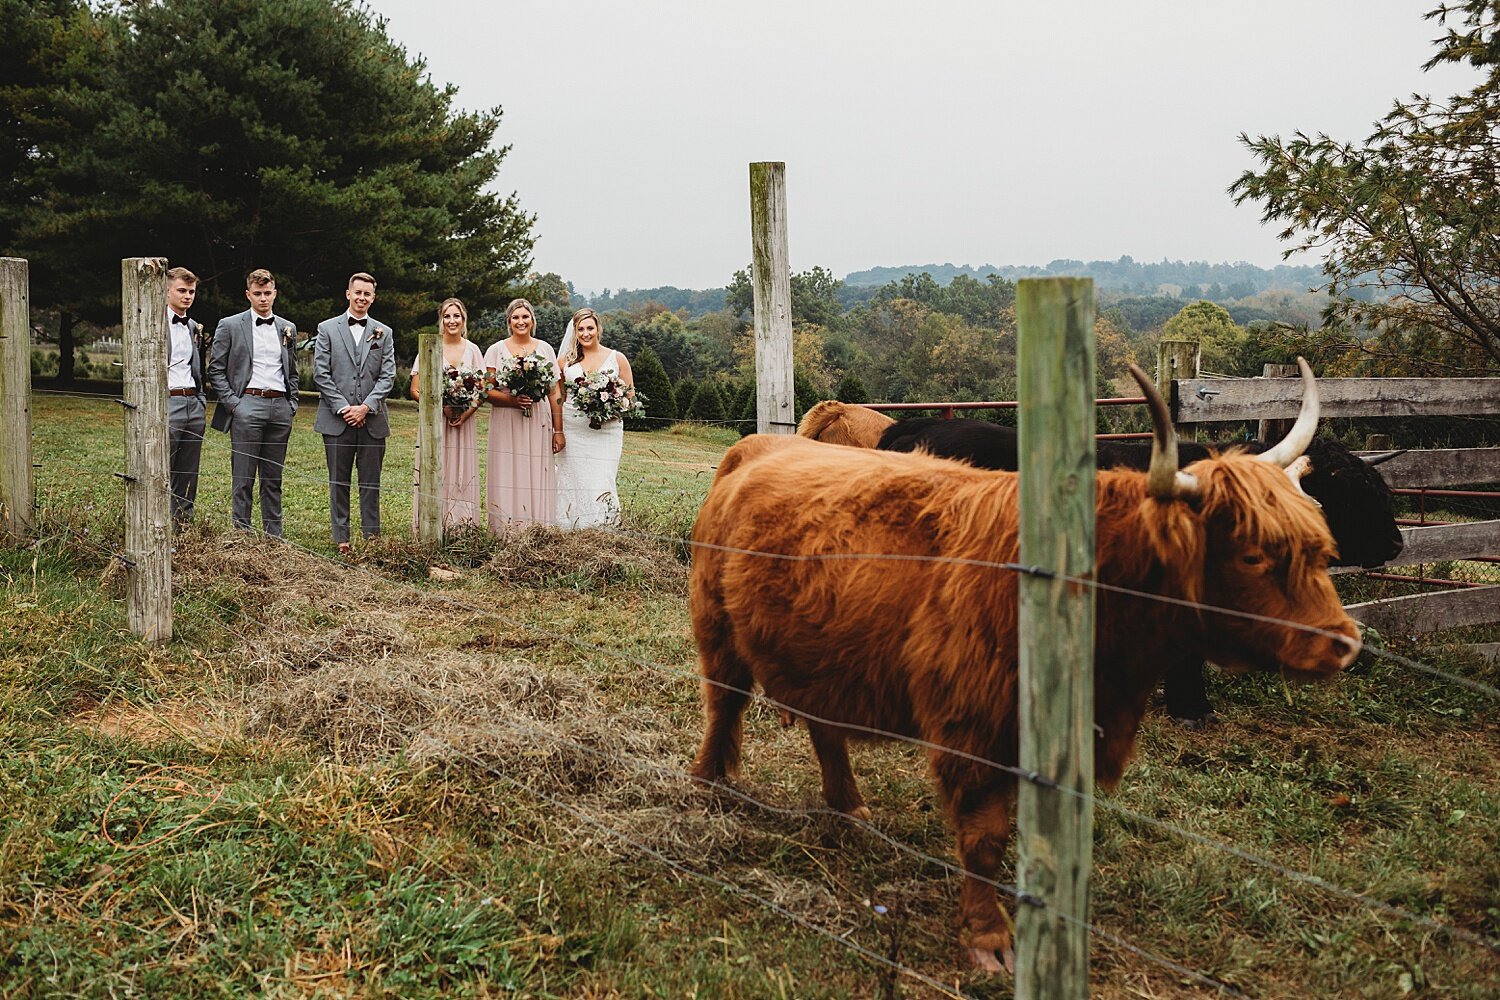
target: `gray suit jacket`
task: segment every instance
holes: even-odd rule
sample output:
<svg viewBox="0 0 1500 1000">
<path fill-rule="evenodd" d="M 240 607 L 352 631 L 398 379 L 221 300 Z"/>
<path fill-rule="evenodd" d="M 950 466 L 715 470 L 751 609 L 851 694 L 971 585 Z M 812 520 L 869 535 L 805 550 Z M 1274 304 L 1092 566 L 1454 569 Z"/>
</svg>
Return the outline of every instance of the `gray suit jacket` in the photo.
<svg viewBox="0 0 1500 1000">
<path fill-rule="evenodd" d="M 349 426 L 338 412 L 347 406 L 363 404 L 371 407 L 365 425 L 372 437 L 386 437 L 390 434 L 386 400 L 395 383 L 394 334 L 390 327 L 371 317 L 360 343 L 355 343 L 345 313 L 320 322 L 315 339 L 313 381 L 320 395 L 314 430 L 326 435 L 341 436 Z"/>
<path fill-rule="evenodd" d="M 214 333 L 208 368 L 208 378 L 219 398 L 212 421 L 213 428 L 227 432 L 231 426 L 233 412 L 253 374 L 253 310 L 248 310 L 221 320 Z M 274 324 L 281 346 L 284 386 L 292 413 L 297 410 L 299 382 L 296 361 L 295 327 L 291 322 L 273 313 Z"/>
</svg>

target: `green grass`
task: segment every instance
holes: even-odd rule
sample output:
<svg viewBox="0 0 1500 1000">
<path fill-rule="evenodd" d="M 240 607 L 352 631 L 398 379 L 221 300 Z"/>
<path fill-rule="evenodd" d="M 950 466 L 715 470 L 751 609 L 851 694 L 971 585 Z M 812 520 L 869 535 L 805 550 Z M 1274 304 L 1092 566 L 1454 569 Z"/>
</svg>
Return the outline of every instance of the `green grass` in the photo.
<svg viewBox="0 0 1500 1000">
<path fill-rule="evenodd" d="M 120 415 L 115 404 L 38 396 L 34 408 L 41 542 L 0 556 L 0 996 L 360 996 L 797 997 L 942 996 L 807 929 L 809 924 L 981 997 L 1010 996 L 1009 982 L 965 972 L 953 941 L 956 879 L 941 867 L 822 814 L 807 737 L 760 708 L 747 715 L 744 792 L 782 812 L 701 791 L 682 778 L 701 724 L 680 537 L 734 433 L 702 428 L 628 435 L 620 480 L 628 530 L 620 535 L 464 534 L 436 557 L 463 573 L 458 583 L 428 583 L 429 553 L 394 536 L 362 550 L 352 566 L 330 563 L 320 441 L 304 406 L 293 441 L 286 501 L 288 537 L 314 556 L 224 529 L 229 460 L 224 435 L 209 435 L 200 526 L 179 538 L 175 640 L 148 648 L 124 632 L 120 574 L 107 555 L 119 542 Z M 1298 882 L 1107 807 L 1114 804 L 1444 923 L 1500 938 L 1500 731 L 1492 699 L 1372 656 L 1334 684 L 1286 689 L 1276 677 L 1210 678 L 1225 724 L 1191 733 L 1150 715 L 1122 787 L 1097 810 L 1093 918 L 1111 934 L 1257 996 L 1492 996 L 1500 977 L 1496 954 Z M 857 749 L 854 764 L 881 831 L 920 854 L 951 859 L 952 837 L 916 749 L 889 745 Z M 1095 996 L 1207 996 L 1213 992 L 1102 938 L 1092 943 Z M 1493 686 L 1498 670 L 1453 652 L 1402 646 L 1397 651 Z M 411 463 L 413 413 L 398 408 L 384 481 L 399 484 Z M 409 524 L 409 492 L 386 495 L 387 525 Z M 769 908 L 718 883 L 776 902 Z"/>
</svg>

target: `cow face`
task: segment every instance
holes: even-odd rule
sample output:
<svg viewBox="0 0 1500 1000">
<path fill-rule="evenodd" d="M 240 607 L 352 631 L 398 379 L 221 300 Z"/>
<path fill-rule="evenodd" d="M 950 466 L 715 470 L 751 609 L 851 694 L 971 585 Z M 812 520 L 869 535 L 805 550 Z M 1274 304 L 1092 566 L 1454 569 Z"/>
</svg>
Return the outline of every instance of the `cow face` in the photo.
<svg viewBox="0 0 1500 1000">
<path fill-rule="evenodd" d="M 1246 616 L 1203 611 L 1202 622 L 1210 659 L 1231 670 L 1276 670 L 1310 679 L 1331 675 L 1349 666 L 1361 649 L 1357 626 L 1346 614 L 1326 570 L 1334 553 L 1333 539 L 1317 507 L 1298 492 L 1282 472 L 1248 457 L 1230 456 L 1196 463 L 1188 469 L 1203 485 L 1200 513 L 1203 518 L 1205 553 L 1201 602 L 1207 606 L 1231 609 Z"/>
</svg>

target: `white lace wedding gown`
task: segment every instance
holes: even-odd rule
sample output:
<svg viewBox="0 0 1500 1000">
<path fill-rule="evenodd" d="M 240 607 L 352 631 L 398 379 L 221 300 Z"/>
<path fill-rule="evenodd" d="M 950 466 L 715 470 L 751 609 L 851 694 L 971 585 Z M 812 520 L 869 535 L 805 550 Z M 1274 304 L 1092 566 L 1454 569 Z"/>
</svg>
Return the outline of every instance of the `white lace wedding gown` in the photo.
<svg viewBox="0 0 1500 1000">
<path fill-rule="evenodd" d="M 617 526 L 620 521 L 620 505 L 617 493 L 616 481 L 623 443 L 623 420 L 613 419 L 597 429 L 589 427 L 589 418 L 578 410 L 571 396 L 564 402 L 562 427 L 567 445 L 557 456 L 557 524 L 564 529 Z M 599 371 L 618 375 L 618 354 L 612 351 Z M 584 373 L 580 364 L 571 364 L 563 371 L 566 383 Z"/>
</svg>

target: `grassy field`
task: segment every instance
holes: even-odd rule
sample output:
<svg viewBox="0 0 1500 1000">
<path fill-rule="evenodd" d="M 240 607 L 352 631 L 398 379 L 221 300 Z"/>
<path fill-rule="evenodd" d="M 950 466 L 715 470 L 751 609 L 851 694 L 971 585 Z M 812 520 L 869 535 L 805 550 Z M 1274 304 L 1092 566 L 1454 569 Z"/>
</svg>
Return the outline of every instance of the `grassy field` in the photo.
<svg viewBox="0 0 1500 1000">
<path fill-rule="evenodd" d="M 32 548 L 0 550 L 0 714 L 0 996 L 401 996 L 731 997 L 1010 996 L 1010 982 L 965 971 L 955 948 L 951 836 L 917 750 L 892 744 L 856 750 L 854 766 L 877 818 L 869 831 L 823 813 L 807 738 L 758 707 L 746 719 L 746 771 L 734 794 L 706 792 L 685 778 L 700 726 L 681 537 L 732 434 L 702 427 L 628 436 L 620 483 L 628 521 L 622 533 L 463 535 L 434 557 L 396 536 L 359 549 L 351 564 L 330 560 L 322 446 L 304 406 L 288 460 L 285 546 L 227 529 L 228 439 L 209 434 L 197 527 L 178 538 L 175 641 L 154 649 L 123 631 L 122 577 L 109 553 L 120 544 L 121 414 L 112 402 L 39 395 L 33 410 L 42 537 Z M 1275 678 L 1213 679 L 1224 725 L 1192 733 L 1148 717 L 1132 769 L 1096 815 L 1094 994 L 1103 997 L 1214 996 L 1212 988 L 1150 958 L 1157 955 L 1253 996 L 1492 997 L 1500 986 L 1500 955 L 1215 848 L 1220 842 L 1443 924 L 1500 939 L 1500 731 L 1492 698 L 1371 655 L 1334 685 L 1287 689 Z M 385 520 L 392 537 L 409 523 L 414 411 L 401 409 L 387 460 Z M 1494 686 L 1498 670 L 1441 648 L 1397 651 Z M 457 583 L 429 583 L 434 558 L 462 573 Z M 881 958 L 920 972 L 931 984 L 894 972 Z"/>
</svg>

